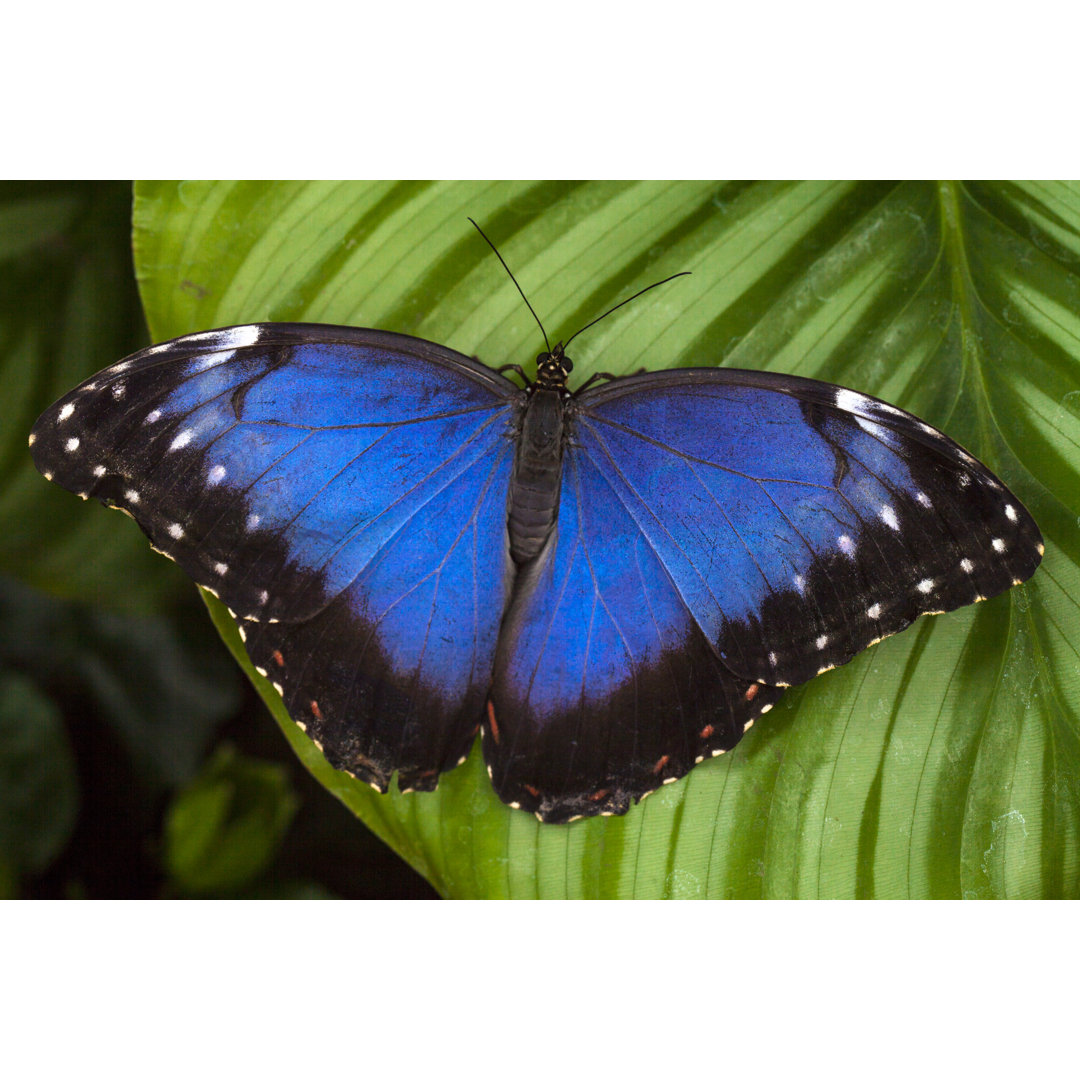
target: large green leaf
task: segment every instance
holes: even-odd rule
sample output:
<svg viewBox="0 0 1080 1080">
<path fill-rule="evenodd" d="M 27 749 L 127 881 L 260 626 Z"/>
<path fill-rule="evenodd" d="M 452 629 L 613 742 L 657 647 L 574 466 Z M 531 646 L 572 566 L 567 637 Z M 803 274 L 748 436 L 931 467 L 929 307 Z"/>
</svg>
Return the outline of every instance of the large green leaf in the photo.
<svg viewBox="0 0 1080 1080">
<path fill-rule="evenodd" d="M 787 697 L 731 754 L 705 763 L 622 817 L 546 827 L 495 799 L 476 751 L 431 794 L 379 796 L 332 769 L 285 716 L 273 691 L 247 667 L 298 753 L 317 777 L 448 896 L 972 896 L 1073 896 L 1080 893 L 1080 667 L 1077 650 L 1080 538 L 1080 186 L 1064 184 L 836 183 L 198 183 L 137 185 L 135 212 L 135 265 L 155 339 L 232 323 L 273 319 L 345 323 L 419 334 L 496 364 L 529 361 L 540 345 L 537 329 L 505 273 L 465 219 L 476 216 L 499 246 L 554 339 L 565 336 L 634 290 L 679 270 L 694 271 L 601 322 L 574 346 L 575 377 L 700 363 L 761 368 L 823 378 L 895 401 L 948 431 L 998 472 L 1030 508 L 1047 536 L 1046 561 L 1031 582 L 985 604 L 921 622 Z M 222 633 L 242 657 L 231 621 L 215 610 Z"/>
</svg>

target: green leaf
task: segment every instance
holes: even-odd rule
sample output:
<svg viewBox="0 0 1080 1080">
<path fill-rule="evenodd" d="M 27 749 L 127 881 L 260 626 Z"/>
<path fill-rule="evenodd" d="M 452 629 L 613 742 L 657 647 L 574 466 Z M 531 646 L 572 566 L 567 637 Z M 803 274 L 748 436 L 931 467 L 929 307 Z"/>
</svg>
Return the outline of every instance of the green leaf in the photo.
<svg viewBox="0 0 1080 1080">
<path fill-rule="evenodd" d="M 7 668 L 0 668 L 0 880 L 7 876 L 8 886 L 0 885 L 0 896 L 11 891 L 16 875 L 37 873 L 45 869 L 64 847 L 74 829 L 79 799 L 74 757 L 59 711 L 30 679 Z"/>
<path fill-rule="evenodd" d="M 183 891 L 196 894 L 225 894 L 239 891 L 250 885 L 269 865 L 299 805 L 283 766 L 240 757 L 231 747 L 220 747 L 198 778 L 177 797 L 168 811 L 165 827 L 165 864 L 172 881 Z"/>
<path fill-rule="evenodd" d="M 134 522 L 95 506 L 91 512 L 56 486 L 46 483 L 33 467 L 26 444 L 31 425 L 45 407 L 84 378 L 146 343 L 146 333 L 132 276 L 129 217 L 132 197 L 129 183 L 0 183 L 0 383 L 5 391 L 0 430 L 0 519 L 6 524 L 0 535 L 0 568 L 26 582 L 56 594 L 130 611 L 149 611 L 162 596 L 177 589 L 183 579 L 175 567 L 153 557 Z"/>
<path fill-rule="evenodd" d="M 477 751 L 432 794 L 379 796 L 332 769 L 286 717 L 270 687 L 244 664 L 310 771 L 447 896 L 1074 896 L 1080 893 L 1080 666 L 1075 643 L 1080 589 L 1080 188 L 1072 183 L 507 183 L 139 184 L 135 204 L 135 263 L 154 338 L 267 318 L 349 323 L 417 334 L 498 364 L 535 357 L 540 336 L 512 283 L 466 220 L 477 217 L 511 266 L 554 340 L 565 337 L 634 290 L 682 269 L 694 272 L 612 315 L 574 344 L 575 377 L 704 363 L 759 368 L 827 379 L 896 402 L 950 433 L 990 465 L 1031 509 L 1047 537 L 1046 560 L 1031 582 L 983 605 L 927 620 L 788 695 L 730 754 L 698 767 L 622 817 L 548 827 L 502 805 L 491 792 Z M 231 648 L 243 656 L 232 622 L 215 606 L 215 618 Z"/>
</svg>

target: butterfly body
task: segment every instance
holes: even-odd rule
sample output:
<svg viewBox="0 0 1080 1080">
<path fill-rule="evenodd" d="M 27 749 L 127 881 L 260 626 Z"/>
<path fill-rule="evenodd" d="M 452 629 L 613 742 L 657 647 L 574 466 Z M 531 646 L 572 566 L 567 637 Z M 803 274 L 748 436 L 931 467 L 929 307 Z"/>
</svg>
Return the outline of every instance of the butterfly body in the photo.
<svg viewBox="0 0 1080 1080">
<path fill-rule="evenodd" d="M 790 685 L 806 681 L 923 615 L 993 596 L 1031 576 L 1043 552 L 1038 529 L 1022 505 L 992 473 L 944 435 L 904 411 L 851 390 L 790 376 L 715 368 L 652 372 L 567 391 L 570 363 L 560 347 L 541 355 L 536 382 L 524 389 L 470 357 L 421 339 L 371 330 L 306 324 L 255 324 L 182 337 L 136 353 L 61 398 L 37 421 L 31 438 L 34 460 L 47 479 L 130 512 L 154 544 L 233 611 L 250 657 L 330 763 L 385 791 L 395 771 L 402 789 L 429 790 L 467 754 L 479 729 L 493 785 L 503 800 L 551 822 L 627 810 L 633 802 L 732 746 Z"/>
<path fill-rule="evenodd" d="M 564 416 L 566 398 L 559 388 L 534 386 L 523 414 L 520 435 L 518 439 L 509 499 L 508 524 L 511 555 L 517 565 L 527 564 L 536 558 L 554 528 L 559 504 L 565 431 Z"/>
</svg>

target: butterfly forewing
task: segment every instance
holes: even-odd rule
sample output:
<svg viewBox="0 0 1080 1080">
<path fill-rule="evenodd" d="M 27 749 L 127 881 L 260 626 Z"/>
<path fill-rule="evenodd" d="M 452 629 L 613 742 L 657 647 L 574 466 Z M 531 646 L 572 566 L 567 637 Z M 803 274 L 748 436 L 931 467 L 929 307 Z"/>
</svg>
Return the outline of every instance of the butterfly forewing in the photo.
<svg viewBox="0 0 1080 1080">
<path fill-rule="evenodd" d="M 573 453 L 587 458 L 610 477 L 622 503 L 663 564 L 700 627 L 734 675 L 775 685 L 796 684 L 847 660 L 869 644 L 908 625 L 918 614 L 945 611 L 997 594 L 1031 575 L 1042 556 L 1042 541 L 1031 515 L 991 472 L 944 435 L 894 406 L 829 384 L 766 373 L 718 369 L 662 373 L 629 378 L 587 393 L 575 402 Z"/>
</svg>

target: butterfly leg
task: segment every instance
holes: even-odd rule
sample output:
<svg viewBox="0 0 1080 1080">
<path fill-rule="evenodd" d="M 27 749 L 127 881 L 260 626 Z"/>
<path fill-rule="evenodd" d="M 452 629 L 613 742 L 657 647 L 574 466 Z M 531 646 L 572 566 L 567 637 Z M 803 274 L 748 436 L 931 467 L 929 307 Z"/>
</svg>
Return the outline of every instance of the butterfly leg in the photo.
<svg viewBox="0 0 1080 1080">
<path fill-rule="evenodd" d="M 532 387 L 532 382 L 527 375 L 521 366 L 515 363 L 506 363 L 495 370 L 501 374 L 507 371 L 512 371 L 519 375 L 524 383 L 526 388 Z M 479 360 L 479 357 L 474 358 Z"/>
<path fill-rule="evenodd" d="M 582 393 L 590 388 L 594 382 L 600 379 L 606 379 L 611 383 L 622 376 L 612 375 L 607 372 L 598 372 L 584 381 L 578 389 L 574 391 L 575 395 Z"/>
</svg>

